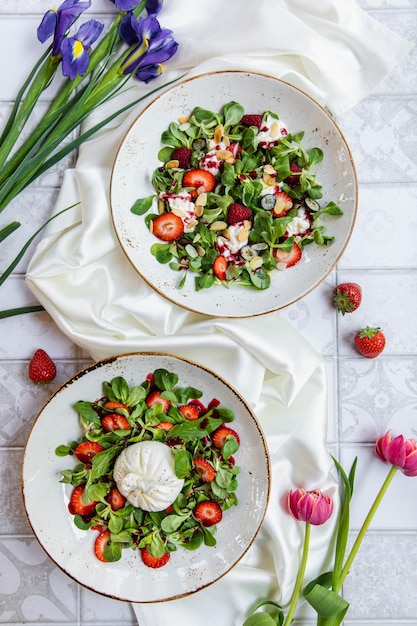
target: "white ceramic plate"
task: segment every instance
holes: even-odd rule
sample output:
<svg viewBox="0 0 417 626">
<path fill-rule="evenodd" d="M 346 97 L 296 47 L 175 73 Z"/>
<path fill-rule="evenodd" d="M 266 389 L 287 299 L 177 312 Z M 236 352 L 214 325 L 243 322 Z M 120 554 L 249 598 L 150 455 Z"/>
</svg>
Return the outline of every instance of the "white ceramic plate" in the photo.
<svg viewBox="0 0 417 626">
<path fill-rule="evenodd" d="M 111 204 L 114 227 L 121 246 L 133 266 L 145 281 L 160 294 L 176 304 L 193 311 L 217 317 L 244 317 L 262 314 L 280 309 L 298 300 L 320 284 L 333 268 L 345 249 L 354 225 L 357 207 L 357 183 L 355 169 L 349 149 L 338 127 L 326 111 L 307 94 L 285 82 L 266 75 L 237 71 L 219 71 L 198 76 L 181 82 L 157 98 L 141 113 L 124 138 L 115 160 L 111 182 Z M 191 272 L 183 289 L 177 287 L 181 275 L 160 264 L 150 252 L 151 245 L 157 241 L 145 225 L 144 216 L 133 215 L 130 210 L 136 199 L 156 193 L 151 183 L 152 173 L 159 164 L 157 154 L 161 147 L 160 136 L 172 121 L 189 114 L 196 105 L 218 112 L 230 100 L 238 101 L 248 113 L 276 111 L 292 133 L 305 130 L 303 145 L 308 148 L 318 145 L 324 152 L 324 160 L 314 170 L 324 189 L 323 205 L 332 200 L 342 208 L 344 216 L 327 218 L 327 234 L 336 236 L 334 243 L 327 247 L 312 245 L 306 247 L 301 261 L 286 271 L 275 270 L 269 290 L 261 291 L 237 286 L 227 289 L 221 285 L 196 292 L 194 286 L 194 277 Z"/>
<path fill-rule="evenodd" d="M 209 585 L 220 578 L 236 564 L 251 545 L 263 521 L 269 496 L 270 482 L 269 456 L 262 432 L 253 413 L 244 400 L 229 384 L 210 370 L 193 362 L 164 354 L 139 353 L 114 357 L 96 363 L 74 376 L 55 393 L 37 417 L 25 447 L 22 474 L 23 496 L 29 521 L 38 540 L 52 560 L 66 573 L 82 585 L 106 596 L 133 602 L 157 602 L 187 595 Z M 179 385 L 186 386 L 191 385 L 203 391 L 202 402 L 216 398 L 235 412 L 234 427 L 239 433 L 242 442 L 235 458 L 241 469 L 237 494 L 240 504 L 226 511 L 218 528 L 217 546 L 211 548 L 204 546 L 194 552 L 179 548 L 164 568 L 153 570 L 143 565 L 139 552 L 125 548 L 121 560 L 113 563 L 101 563 L 94 554 L 93 546 L 96 533 L 77 529 L 66 507 L 73 487 L 60 483 L 61 470 L 70 468 L 77 463 L 69 457 L 57 457 L 54 452 L 57 446 L 79 439 L 82 434 L 74 404 L 80 400 L 94 400 L 102 396 L 102 383 L 122 375 L 130 385 L 139 383 L 156 368 L 164 368 L 179 375 Z"/>
</svg>

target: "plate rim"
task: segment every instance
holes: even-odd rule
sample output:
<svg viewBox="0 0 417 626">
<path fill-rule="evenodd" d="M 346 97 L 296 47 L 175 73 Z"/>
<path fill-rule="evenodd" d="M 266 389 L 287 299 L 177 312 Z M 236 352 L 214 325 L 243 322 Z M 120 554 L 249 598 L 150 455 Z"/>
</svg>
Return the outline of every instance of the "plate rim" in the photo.
<svg viewBox="0 0 417 626">
<path fill-rule="evenodd" d="M 129 126 L 119 144 L 113 162 L 110 175 L 109 192 L 109 201 L 111 217 L 114 232 L 121 250 L 135 272 L 153 291 L 172 304 L 196 314 L 204 315 L 212 318 L 231 319 L 241 319 L 265 315 L 282 310 L 303 299 L 320 285 L 334 269 L 342 257 L 348 245 L 354 230 L 358 213 L 358 207 L 359 185 L 357 172 L 351 149 L 340 127 L 327 108 L 319 102 L 305 90 L 283 79 L 267 73 L 241 69 L 225 68 L 226 69 L 211 70 L 183 78 L 156 95 L 138 114 Z M 352 222 L 344 243 L 337 256 L 326 271 L 305 291 L 300 295 L 283 304 L 264 310 L 248 313 L 243 312 L 234 314 L 221 313 L 221 310 L 211 313 L 206 312 L 187 304 L 186 302 L 176 300 L 174 296 L 166 294 L 163 290 L 156 286 L 141 272 L 128 254 L 123 244 L 116 226 L 115 212 L 113 208 L 112 192 L 114 183 L 116 165 L 127 138 L 135 124 L 146 112 L 152 106 L 160 99 L 173 90 L 182 86 L 189 82 L 217 74 L 243 74 L 270 79 L 282 84 L 304 96 L 320 109 L 334 127 L 343 143 L 348 155 L 353 177 L 354 189 Z"/>
<path fill-rule="evenodd" d="M 265 433 L 254 411 L 241 393 L 221 375 L 211 368 L 192 359 L 167 352 L 157 351 L 136 351 L 131 353 L 126 352 L 101 359 L 79 370 L 59 386 L 43 405 L 32 422 L 23 450 L 22 460 L 20 472 L 20 491 L 27 520 L 38 543 L 51 561 L 72 580 L 84 588 L 105 597 L 125 602 L 144 604 L 153 604 L 167 602 L 177 599 L 191 596 L 219 581 L 236 567 L 254 543 L 263 525 L 268 508 L 271 494 L 272 467 L 270 454 Z M 259 434 L 263 449 L 265 462 L 265 472 L 267 479 L 265 500 L 261 517 L 256 530 L 245 549 L 229 568 L 211 581 L 203 584 L 190 591 L 173 595 L 169 597 L 151 600 L 135 600 L 118 595 L 107 593 L 81 581 L 54 557 L 49 552 L 41 540 L 33 524 L 28 510 L 25 492 L 26 485 L 25 474 L 25 467 L 27 456 L 27 450 L 35 427 L 43 412 L 58 395 L 72 384 L 92 371 L 106 366 L 126 358 L 139 357 L 143 356 L 158 357 L 173 359 L 203 370 L 226 386 L 246 408 Z"/>
</svg>

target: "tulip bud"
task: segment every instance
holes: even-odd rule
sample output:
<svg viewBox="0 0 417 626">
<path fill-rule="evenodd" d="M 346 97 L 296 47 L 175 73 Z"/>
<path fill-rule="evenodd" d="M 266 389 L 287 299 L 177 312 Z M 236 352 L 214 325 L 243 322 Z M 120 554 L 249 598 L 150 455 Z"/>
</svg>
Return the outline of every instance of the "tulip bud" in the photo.
<svg viewBox="0 0 417 626">
<path fill-rule="evenodd" d="M 288 493 L 288 508 L 290 512 L 296 519 L 307 522 L 313 525 L 321 525 L 331 516 L 333 509 L 333 502 L 330 496 L 324 495 L 320 490 L 316 490 L 308 492 L 303 489 L 298 489 Z"/>
<path fill-rule="evenodd" d="M 377 455 L 381 460 L 394 466 L 401 470 L 407 476 L 417 476 L 417 442 L 413 439 L 406 439 L 401 434 L 392 439 L 390 430 L 376 441 L 375 447 L 375 451 Z"/>
</svg>

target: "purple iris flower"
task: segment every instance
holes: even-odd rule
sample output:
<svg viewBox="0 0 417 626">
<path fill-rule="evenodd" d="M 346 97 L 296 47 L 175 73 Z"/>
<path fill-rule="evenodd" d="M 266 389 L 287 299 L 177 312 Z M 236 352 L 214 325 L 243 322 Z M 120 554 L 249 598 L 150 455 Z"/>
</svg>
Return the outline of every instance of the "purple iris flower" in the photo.
<svg viewBox="0 0 417 626">
<path fill-rule="evenodd" d="M 178 48 L 178 43 L 174 40 L 172 31 L 167 29 L 162 29 L 158 21 L 154 15 L 138 19 L 132 14 L 127 14 L 121 23 L 120 30 L 121 37 L 130 45 L 137 44 L 123 64 L 122 68 L 123 74 L 135 73 L 138 78 L 147 82 L 160 75 L 161 71 L 160 64 L 173 56 Z"/>
<path fill-rule="evenodd" d="M 81 25 L 77 33 L 74 37 L 68 37 L 64 39 L 61 46 L 62 60 L 62 71 L 64 76 L 68 76 L 73 81 L 77 75 L 83 76 L 88 67 L 89 61 L 89 55 L 88 51 L 93 43 L 98 39 L 103 29 L 104 25 L 99 21 L 92 19 Z"/>
<path fill-rule="evenodd" d="M 128 12 L 132 10 L 138 6 L 140 0 L 111 0 L 119 10 Z M 148 14 L 158 14 L 163 6 L 163 0 L 148 0 L 146 8 Z"/>
<path fill-rule="evenodd" d="M 59 56 L 62 43 L 68 30 L 81 14 L 91 6 L 91 1 L 84 2 L 77 0 L 65 0 L 57 10 L 48 10 L 45 14 L 37 30 L 38 40 L 43 44 L 49 37 L 53 36 L 52 56 Z"/>
</svg>

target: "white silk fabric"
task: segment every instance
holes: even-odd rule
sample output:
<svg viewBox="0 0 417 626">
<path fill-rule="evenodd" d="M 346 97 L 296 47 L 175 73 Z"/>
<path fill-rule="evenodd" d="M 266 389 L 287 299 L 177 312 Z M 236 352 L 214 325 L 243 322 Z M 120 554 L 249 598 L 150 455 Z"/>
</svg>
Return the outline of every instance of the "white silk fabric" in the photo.
<svg viewBox="0 0 417 626">
<path fill-rule="evenodd" d="M 241 626 L 255 600 L 268 597 L 285 605 L 289 600 L 299 561 L 304 526 L 288 515 L 285 502 L 287 491 L 294 488 L 321 489 L 336 498 L 335 513 L 326 525 L 313 528 L 306 581 L 329 567 L 332 535 L 337 516 L 337 483 L 332 472 L 333 465 L 325 446 L 326 426 L 326 381 L 322 360 L 306 339 L 276 313 L 237 320 L 208 318 L 179 308 L 155 293 L 135 272 L 120 249 L 112 227 L 109 205 L 109 179 L 115 155 L 125 133 L 150 98 L 115 120 L 82 146 L 75 168 L 66 172 L 55 212 L 76 202 L 80 204 L 51 222 L 30 263 L 26 280 L 28 287 L 66 335 L 95 359 L 123 353 L 143 351 L 166 352 L 202 363 L 228 380 L 251 404 L 264 430 L 272 462 L 271 496 L 264 524 L 254 544 L 235 568 L 213 585 L 186 598 L 161 603 L 133 605 L 140 626 L 205 626 L 214 623 L 224 626 Z M 359 9 L 353 0 L 225 0 L 167 0 L 159 17 L 162 26 L 172 29 L 180 46 L 160 81 L 168 81 L 191 69 L 192 75 L 215 69 L 252 70 L 279 77 L 307 92 L 336 116 L 345 112 L 371 91 L 409 51 L 411 46 Z M 90 116 L 86 128 L 157 85 L 137 84 Z"/>
</svg>

